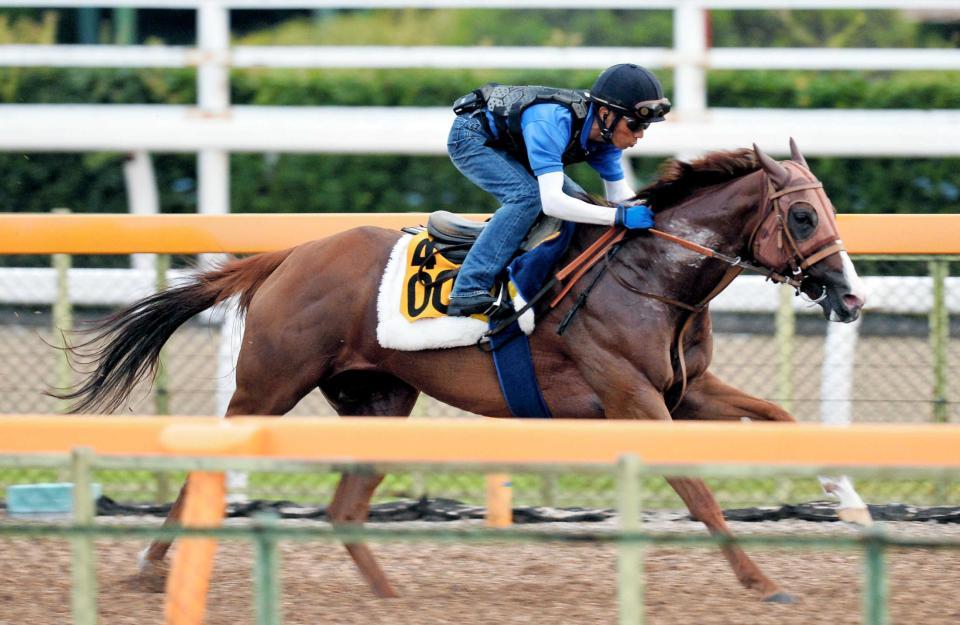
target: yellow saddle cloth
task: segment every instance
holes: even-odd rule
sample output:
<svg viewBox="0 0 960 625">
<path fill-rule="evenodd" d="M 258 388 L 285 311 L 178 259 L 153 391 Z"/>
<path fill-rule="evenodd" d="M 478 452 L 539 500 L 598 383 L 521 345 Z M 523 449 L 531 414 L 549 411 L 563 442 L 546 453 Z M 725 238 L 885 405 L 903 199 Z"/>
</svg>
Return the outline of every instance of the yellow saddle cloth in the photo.
<svg viewBox="0 0 960 625">
<path fill-rule="evenodd" d="M 409 321 L 432 318 L 445 317 L 456 272 L 460 265 L 451 261 L 437 250 L 426 230 L 412 237 L 407 248 L 400 305 L 401 313 Z"/>
</svg>

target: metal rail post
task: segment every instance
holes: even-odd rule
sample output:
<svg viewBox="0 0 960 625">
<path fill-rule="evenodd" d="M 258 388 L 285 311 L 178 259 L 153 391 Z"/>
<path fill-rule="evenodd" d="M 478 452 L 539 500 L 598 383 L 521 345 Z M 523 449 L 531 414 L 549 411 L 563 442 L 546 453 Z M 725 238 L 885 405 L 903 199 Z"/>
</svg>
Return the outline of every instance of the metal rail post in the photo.
<svg viewBox="0 0 960 625">
<path fill-rule="evenodd" d="M 556 507 L 558 504 L 559 476 L 555 473 L 550 473 L 540 475 L 541 483 L 541 505 L 549 507 Z"/>
<path fill-rule="evenodd" d="M 57 347 L 67 348 L 67 343 L 63 333 L 71 330 L 73 325 L 72 310 L 69 288 L 69 275 L 72 262 L 71 256 L 67 254 L 52 254 L 52 262 L 56 278 L 56 295 L 52 309 L 53 342 Z M 59 389 L 69 388 L 73 383 L 73 371 L 66 351 L 62 350 L 58 352 L 56 372 L 56 384 Z M 68 412 L 70 404 L 69 400 L 56 400 L 56 412 Z M 65 215 L 70 213 L 69 209 L 59 208 L 51 211 L 55 214 Z"/>
<path fill-rule="evenodd" d="M 779 294 L 779 304 L 775 319 L 776 330 L 775 331 L 778 348 L 778 400 L 785 410 L 791 413 L 794 392 L 793 379 L 794 372 L 793 365 L 795 346 L 795 314 L 793 306 L 794 289 L 788 285 L 780 285 Z"/>
<path fill-rule="evenodd" d="M 641 625 L 644 621 L 644 593 L 643 562 L 644 546 L 635 543 L 623 542 L 618 546 L 618 625 Z M 635 533 L 640 531 L 642 523 L 640 511 L 640 483 L 641 461 L 636 455 L 628 454 L 620 457 L 617 464 L 618 509 L 621 532 Z"/>
<path fill-rule="evenodd" d="M 71 602 L 74 625 L 95 625 L 97 620 L 97 606 L 96 602 L 97 586 L 94 547 L 94 539 L 88 535 L 71 538 L 72 565 L 71 570 L 72 581 Z M 91 469 L 93 453 L 89 447 L 75 448 L 71 454 L 71 474 L 73 486 L 73 515 L 74 523 L 79 526 L 91 526 L 95 518 L 95 507 L 93 499 Z"/>
<path fill-rule="evenodd" d="M 282 621 L 280 598 L 279 554 L 278 543 L 272 530 L 278 526 L 279 519 L 275 513 L 257 514 L 254 520 L 255 553 L 254 568 L 254 597 L 256 625 L 280 625 Z"/>
<path fill-rule="evenodd" d="M 929 337 L 932 354 L 933 366 L 933 421 L 942 423 L 948 421 L 948 402 L 947 355 L 949 343 L 949 314 L 946 303 L 946 281 L 949 271 L 948 261 L 934 260 L 929 262 L 929 270 L 932 280 L 932 304 L 929 319 Z"/>
<path fill-rule="evenodd" d="M 169 374 L 166 367 L 168 360 L 168 349 L 165 345 L 161 351 L 154 384 L 154 411 L 156 415 L 170 415 L 169 402 L 170 398 L 169 385 Z M 171 262 L 171 257 L 166 254 L 160 254 L 155 257 L 156 278 L 155 287 L 157 292 L 164 290 L 168 286 L 167 275 Z M 162 504 L 171 500 L 171 493 L 169 473 L 164 471 L 155 472 L 156 485 L 155 498 L 157 503 Z"/>
<path fill-rule="evenodd" d="M 864 561 L 865 565 L 865 581 L 863 595 L 864 625 L 887 625 L 887 603 L 888 595 L 885 556 L 886 543 L 882 530 L 873 527 L 865 539 L 866 544 Z"/>
</svg>

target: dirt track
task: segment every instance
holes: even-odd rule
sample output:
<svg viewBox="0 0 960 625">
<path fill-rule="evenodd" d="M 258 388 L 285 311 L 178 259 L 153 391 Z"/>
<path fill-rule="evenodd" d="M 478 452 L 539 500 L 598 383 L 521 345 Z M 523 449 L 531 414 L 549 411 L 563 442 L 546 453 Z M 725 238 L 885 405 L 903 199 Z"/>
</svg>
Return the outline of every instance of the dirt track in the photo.
<svg viewBox="0 0 960 625">
<path fill-rule="evenodd" d="M 473 624 L 530 623 L 575 624 L 616 622 L 616 560 L 613 548 L 588 544 L 548 545 L 501 543 L 483 545 L 390 543 L 375 546 L 381 562 L 403 596 L 397 600 L 377 600 L 370 595 L 342 547 L 327 542 L 282 544 L 284 624 Z M 852 625 L 861 623 L 861 558 L 853 551 L 758 550 L 755 546 L 749 550 L 766 573 L 801 600 L 793 606 L 763 604 L 737 584 L 726 563 L 714 549 L 652 548 L 647 555 L 647 622 L 655 625 L 810 624 Z M 69 545 L 64 541 L 0 540 L 0 624 L 58 625 L 70 622 Z M 892 624 L 946 625 L 960 623 L 960 607 L 955 599 L 960 569 L 960 551 L 908 551 L 893 551 L 889 556 Z M 126 541 L 97 543 L 100 624 L 162 624 L 162 595 L 140 593 L 130 581 L 139 545 Z M 244 543 L 221 543 L 205 622 L 214 625 L 252 624 L 251 551 Z M 789 522 L 733 525 L 737 533 L 847 534 L 854 531 L 840 524 Z M 887 524 L 888 531 L 901 535 L 960 538 L 960 525 Z M 701 532 L 700 524 L 674 521 L 652 528 L 661 531 Z M 604 524 L 590 524 L 587 529 L 599 529 Z"/>
</svg>

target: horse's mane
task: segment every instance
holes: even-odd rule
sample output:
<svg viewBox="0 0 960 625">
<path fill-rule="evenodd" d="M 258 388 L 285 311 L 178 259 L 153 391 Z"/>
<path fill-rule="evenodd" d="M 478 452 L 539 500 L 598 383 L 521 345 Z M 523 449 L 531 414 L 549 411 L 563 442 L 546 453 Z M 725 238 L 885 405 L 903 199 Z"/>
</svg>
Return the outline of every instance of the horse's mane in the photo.
<svg viewBox="0 0 960 625">
<path fill-rule="evenodd" d="M 700 158 L 689 162 L 675 159 L 668 160 L 663 163 L 657 180 L 638 191 L 637 197 L 643 200 L 657 211 L 676 205 L 699 189 L 727 182 L 753 172 L 760 168 L 754 152 L 749 147 L 736 150 L 711 152 Z"/>
</svg>

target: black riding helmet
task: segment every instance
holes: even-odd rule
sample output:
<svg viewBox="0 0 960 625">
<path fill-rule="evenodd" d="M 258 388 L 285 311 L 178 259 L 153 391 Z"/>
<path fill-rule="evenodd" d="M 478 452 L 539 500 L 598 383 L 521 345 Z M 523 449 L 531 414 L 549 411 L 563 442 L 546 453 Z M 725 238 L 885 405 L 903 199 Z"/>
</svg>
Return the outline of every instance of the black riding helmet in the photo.
<svg viewBox="0 0 960 625">
<path fill-rule="evenodd" d="M 595 82 L 589 93 L 592 101 L 609 109 L 613 115 L 605 115 L 597 121 L 603 140 L 608 143 L 612 140 L 613 130 L 622 117 L 626 117 L 632 122 L 631 129 L 645 128 L 651 123 L 663 121 L 671 106 L 670 101 L 664 97 L 662 86 L 656 76 L 648 70 L 635 64 L 617 64 L 603 71 Z"/>
</svg>

